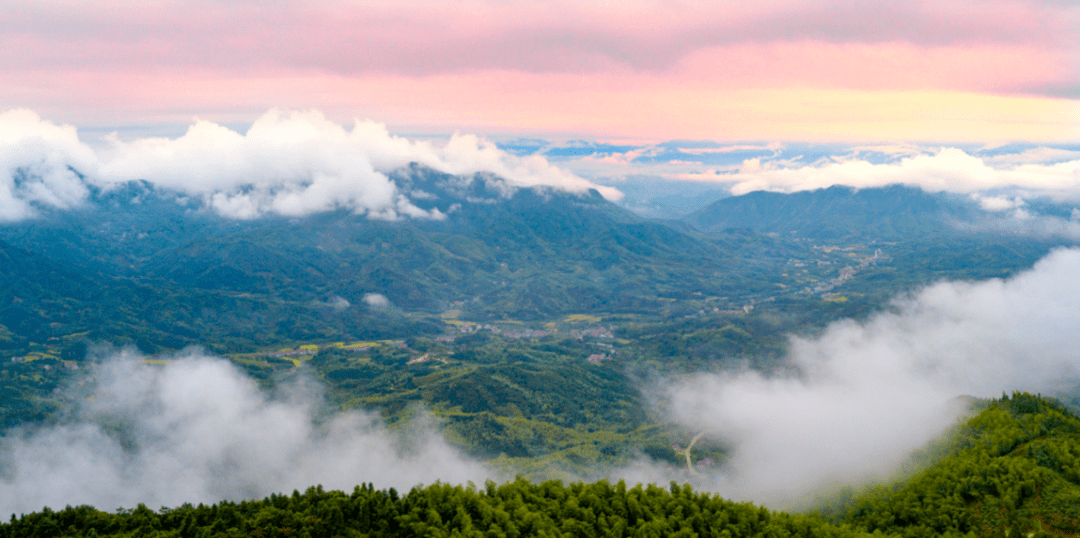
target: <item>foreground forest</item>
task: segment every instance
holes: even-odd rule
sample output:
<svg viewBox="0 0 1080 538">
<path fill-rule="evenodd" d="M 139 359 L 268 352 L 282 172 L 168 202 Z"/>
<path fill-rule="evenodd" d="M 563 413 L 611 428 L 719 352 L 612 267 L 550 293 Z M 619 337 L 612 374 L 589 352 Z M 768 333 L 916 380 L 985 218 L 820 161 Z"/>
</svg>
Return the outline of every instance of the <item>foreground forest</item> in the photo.
<svg viewBox="0 0 1080 538">
<path fill-rule="evenodd" d="M 142 505 L 112 513 L 84 505 L 21 515 L 0 526 L 0 538 L 33 538 L 115 536 L 188 538 L 218 536 L 238 537 L 461 536 L 782 536 L 829 537 L 879 535 L 914 537 L 947 536 L 1076 536 L 1080 526 L 1080 419 L 1055 402 L 1032 394 L 1017 393 L 995 400 L 978 402 L 981 411 L 919 455 L 924 468 L 894 482 L 841 493 L 818 501 L 817 512 L 803 514 L 778 513 L 750 503 L 737 503 L 675 483 L 665 487 L 605 482 L 565 484 L 556 480 L 536 484 L 520 478 L 510 483 L 460 486 L 437 483 L 417 487 L 403 494 L 364 483 L 351 492 L 325 491 L 320 486 L 258 500 L 152 510 Z"/>
</svg>

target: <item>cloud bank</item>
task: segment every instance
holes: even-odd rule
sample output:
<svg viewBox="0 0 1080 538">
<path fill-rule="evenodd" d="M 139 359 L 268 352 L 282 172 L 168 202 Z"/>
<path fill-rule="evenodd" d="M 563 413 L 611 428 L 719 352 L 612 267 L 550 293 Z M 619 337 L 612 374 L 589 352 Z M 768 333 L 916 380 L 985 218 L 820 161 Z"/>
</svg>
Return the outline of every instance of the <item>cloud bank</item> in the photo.
<svg viewBox="0 0 1080 538">
<path fill-rule="evenodd" d="M 766 376 L 753 372 L 723 375 L 701 375 L 670 386 L 673 416 L 680 423 L 734 443 L 735 449 L 722 477 L 706 487 L 728 496 L 781 503 L 824 486 L 888 477 L 910 453 L 940 434 L 963 412 L 957 396 L 995 397 L 1014 390 L 1048 393 L 1074 388 L 1080 381 L 1080 352 L 1075 338 L 1080 332 L 1080 249 L 1054 251 L 1028 271 L 1007 280 L 938 283 L 894 302 L 895 312 L 883 313 L 861 323 L 848 320 L 832 324 L 819 338 L 793 338 L 789 359 L 801 373 L 795 376 Z"/>
<path fill-rule="evenodd" d="M 1068 207 L 1055 209 L 1057 220 L 1038 215 L 1048 200 L 1058 204 L 1080 204 L 1080 154 L 1075 145 L 1051 147 L 1022 144 L 983 148 L 931 147 L 908 144 L 881 145 L 819 144 L 812 143 L 726 144 L 709 141 L 674 141 L 643 145 L 583 144 L 573 147 L 542 141 L 524 149 L 550 156 L 557 164 L 585 177 L 616 186 L 626 195 L 620 202 L 627 208 L 648 214 L 651 208 L 676 207 L 673 201 L 680 197 L 690 201 L 681 212 L 668 212 L 668 217 L 684 215 L 713 201 L 703 198 L 694 203 L 697 193 L 712 189 L 724 194 L 740 195 L 759 190 L 788 193 L 840 185 L 864 189 L 902 183 L 929 191 L 967 195 L 986 214 L 987 228 L 1009 233 L 1061 236 L 1067 224 L 1059 218 L 1068 215 Z M 520 148 L 510 143 L 508 149 Z"/>
<path fill-rule="evenodd" d="M 376 417 L 359 411 L 320 416 L 320 397 L 309 385 L 293 384 L 279 397 L 270 397 L 227 361 L 194 353 L 159 367 L 144 364 L 139 356 L 125 353 L 99 365 L 93 372 L 93 386 L 82 397 L 81 408 L 69 422 L 22 431 L 9 431 L 0 441 L 0 514 L 27 513 L 47 506 L 56 509 L 69 505 L 90 504 L 104 510 L 144 503 L 152 507 L 259 497 L 320 484 L 328 488 L 348 490 L 363 482 L 403 489 L 440 480 L 458 483 L 494 477 L 489 471 L 450 448 L 431 426 L 418 422 L 403 431 L 389 432 Z"/>
<path fill-rule="evenodd" d="M 837 158 L 814 164 L 774 163 L 757 158 L 748 160 L 730 170 L 714 170 L 703 173 L 687 174 L 686 178 L 730 183 L 732 194 L 738 195 L 761 190 L 791 192 L 824 188 L 840 184 L 858 188 L 877 187 L 898 183 L 920 187 L 929 192 L 973 193 L 1009 187 L 1026 196 L 1048 196 L 1061 199 L 1080 200 L 1080 158 L 1059 162 L 1012 163 L 1005 161 L 993 166 L 994 160 L 977 157 L 957 148 L 943 148 L 932 153 L 904 157 L 899 162 L 875 163 L 860 158 Z"/>
<path fill-rule="evenodd" d="M 125 181 L 140 180 L 201 199 L 223 216 L 245 219 L 271 213 L 294 217 L 343 207 L 377 218 L 442 218 L 441 212 L 419 210 L 396 187 L 385 173 L 415 161 L 445 173 L 463 175 L 490 171 L 516 187 L 547 186 L 579 193 L 597 187 L 605 196 L 618 197 L 618 190 L 598 186 L 551 165 L 541 156 L 515 157 L 500 150 L 493 144 L 472 135 L 456 135 L 443 145 L 390 135 L 383 124 L 357 120 L 350 130 L 325 118 L 321 113 L 271 110 L 256 120 L 244 135 L 208 121 L 195 121 L 180 138 L 145 138 L 127 142 L 113 136 L 107 149 L 96 151 L 79 139 L 75 128 L 47 122 L 28 110 L 12 110 L 0 116 L 0 221 L 18 221 L 35 215 L 34 205 L 67 209 L 87 199 L 90 186 L 107 189 Z"/>
<path fill-rule="evenodd" d="M 87 185 L 71 168 L 91 169 L 97 160 L 91 149 L 80 142 L 74 127 L 57 125 L 42 121 L 35 113 L 25 110 L 15 110 L 0 114 L 0 222 L 27 218 L 35 214 L 33 204 L 62 208 L 68 208 L 80 204 L 88 194 Z"/>
</svg>

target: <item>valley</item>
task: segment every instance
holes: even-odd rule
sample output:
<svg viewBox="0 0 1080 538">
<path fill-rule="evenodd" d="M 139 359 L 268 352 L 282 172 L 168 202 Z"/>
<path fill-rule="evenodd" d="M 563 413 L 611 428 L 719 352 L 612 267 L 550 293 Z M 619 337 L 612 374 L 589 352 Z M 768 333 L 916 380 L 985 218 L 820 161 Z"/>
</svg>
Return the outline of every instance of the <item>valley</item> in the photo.
<svg viewBox="0 0 1080 538">
<path fill-rule="evenodd" d="M 267 392 L 302 381 L 318 383 L 320 413 L 372 412 L 391 431 L 405 431 L 426 420 L 451 447 L 497 473 L 532 480 L 603 480 L 611 470 L 645 464 L 674 480 L 716 480 L 738 454 L 733 440 L 671 417 L 680 394 L 669 387 L 708 376 L 758 375 L 765 383 L 796 379 L 808 374 L 791 356 L 792 339 L 818 339 L 837 321 L 861 322 L 896 310 L 894 299 L 941 280 L 973 281 L 1014 276 L 1068 240 L 970 232 L 939 219 L 943 210 L 971 218 L 973 208 L 907 189 L 825 190 L 787 196 L 725 198 L 711 206 L 727 220 L 708 220 L 703 209 L 683 222 L 647 220 L 596 196 L 502 187 L 493 176 L 455 177 L 413 165 L 392 175 L 403 192 L 424 191 L 416 205 L 446 214 L 445 219 L 384 221 L 339 211 L 298 218 L 225 219 L 142 182 L 96 194 L 92 205 L 48 213 L 39 220 L 0 226 L 0 306 L 0 422 L 5 430 L 61 421 L 86 405 L 73 395 L 99 375 L 102 363 L 126 351 L 144 365 L 165 369 L 203 351 L 223 358 Z M 881 205 L 906 208 L 903 216 L 870 226 L 852 215 L 878 213 Z M 839 212 L 848 216 L 833 226 L 813 227 Z"/>
</svg>

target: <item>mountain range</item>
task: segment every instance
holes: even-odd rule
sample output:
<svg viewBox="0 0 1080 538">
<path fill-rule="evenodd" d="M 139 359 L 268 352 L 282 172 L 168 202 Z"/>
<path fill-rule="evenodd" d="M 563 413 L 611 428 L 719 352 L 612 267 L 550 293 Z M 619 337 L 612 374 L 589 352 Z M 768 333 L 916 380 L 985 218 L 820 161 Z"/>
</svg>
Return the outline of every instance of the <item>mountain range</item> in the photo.
<svg viewBox="0 0 1080 538">
<path fill-rule="evenodd" d="M 972 221 L 980 216 L 977 205 L 969 199 L 947 194 L 925 192 L 920 188 L 901 185 L 892 185 L 879 188 L 856 189 L 844 186 L 834 186 L 824 189 L 786 193 L 759 191 L 719 200 L 686 216 L 685 221 L 704 231 L 717 231 L 733 228 L 743 228 L 757 231 L 789 234 L 799 237 L 809 237 L 819 241 L 849 238 L 869 238 L 890 241 L 931 236 L 956 235 L 957 230 L 949 224 L 958 221 Z"/>
<path fill-rule="evenodd" d="M 1026 266 L 1052 246 L 1050 242 L 966 231 L 954 224 L 979 218 L 981 212 L 973 201 L 902 186 L 857 190 L 841 187 L 788 194 L 760 192 L 722 199 L 680 221 L 646 219 L 610 203 L 594 191 L 576 194 L 545 187 L 518 188 L 489 173 L 455 177 L 414 163 L 388 175 L 413 204 L 440 217 L 381 220 L 343 209 L 301 217 L 268 216 L 244 221 L 219 216 L 202 202 L 139 180 L 108 190 L 93 188 L 88 202 L 74 209 L 40 209 L 40 218 L 0 225 L 0 346 L 18 350 L 28 344 L 72 337 L 135 343 L 146 351 L 200 343 L 224 353 L 285 341 L 401 337 L 442 331 L 437 315 L 452 310 L 476 320 L 543 320 L 580 312 L 683 315 L 711 306 L 728 309 L 800 289 L 781 279 L 794 261 L 816 259 L 822 278 L 835 269 L 820 246 L 858 244 L 872 254 L 874 245 L 892 241 L 887 254 L 902 265 L 906 255 L 943 245 L 951 257 L 940 272 L 922 268 L 901 287 L 925 282 L 922 274 L 995 276 Z M 978 249 L 995 248 L 1000 256 L 978 258 Z"/>
</svg>

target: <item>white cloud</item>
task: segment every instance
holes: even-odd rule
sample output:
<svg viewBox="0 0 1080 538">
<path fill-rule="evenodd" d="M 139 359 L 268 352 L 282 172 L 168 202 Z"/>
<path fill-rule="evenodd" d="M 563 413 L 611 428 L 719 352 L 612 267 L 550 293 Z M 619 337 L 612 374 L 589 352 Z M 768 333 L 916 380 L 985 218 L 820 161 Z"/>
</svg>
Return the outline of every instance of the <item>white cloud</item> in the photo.
<svg viewBox="0 0 1080 538">
<path fill-rule="evenodd" d="M 736 151 L 757 150 L 768 150 L 776 152 L 782 149 L 782 144 L 778 143 L 771 143 L 767 144 L 743 144 L 718 147 L 694 148 L 676 148 L 681 153 L 685 153 L 694 155 L 698 155 L 716 153 L 727 153 Z"/>
<path fill-rule="evenodd" d="M 1074 387 L 1080 380 L 1080 353 L 1074 336 L 1080 333 L 1080 249 L 1054 251 L 1031 270 L 1008 280 L 991 280 L 977 283 L 942 282 L 895 302 L 896 312 L 880 314 L 861 324 L 850 320 L 832 324 L 819 338 L 793 338 L 790 359 L 802 373 L 797 376 L 768 377 L 753 372 L 725 375 L 702 375 L 673 385 L 670 392 L 675 419 L 731 441 L 736 445 L 724 477 L 710 487 L 725 495 L 779 503 L 833 482 L 848 483 L 888 476 L 909 453 L 935 437 L 958 416 L 957 395 L 993 397 L 1015 390 L 1048 393 Z"/>
<path fill-rule="evenodd" d="M 984 157 L 976 156 L 956 148 L 925 148 L 907 144 L 888 146 L 857 146 L 830 149 L 828 154 L 816 156 L 814 163 L 807 163 L 793 150 L 780 151 L 780 146 L 768 146 L 778 151 L 773 157 L 759 157 L 732 164 L 701 164 L 681 159 L 640 162 L 634 160 L 643 155 L 655 155 L 660 149 L 656 146 L 636 149 L 627 154 L 560 160 L 560 164 L 586 177 L 630 178 L 641 175 L 673 180 L 690 180 L 722 184 L 735 195 L 762 190 L 781 192 L 812 190 L 838 185 L 865 188 L 899 184 L 918 186 L 930 192 L 987 193 L 1000 197 L 1003 190 L 1027 198 L 1045 196 L 1061 200 L 1080 200 L 1080 152 L 1051 148 L 1036 148 L 1018 153 Z M 866 153 L 884 154 L 899 160 L 876 164 L 861 156 Z M 718 147 L 701 150 L 679 148 L 679 153 L 710 154 Z"/>
<path fill-rule="evenodd" d="M 1023 236 L 1061 238 L 1075 241 L 1080 240 L 1080 210 L 1073 208 L 1070 218 L 1066 219 L 1059 216 L 1034 214 L 1021 207 L 1016 207 L 1010 211 L 1003 211 L 999 214 L 973 222 L 963 223 L 954 221 L 953 225 L 960 229 L 978 231 L 988 231 L 1001 234 Z"/>
<path fill-rule="evenodd" d="M 81 399 L 83 407 L 74 421 L 20 432 L 7 432 L 0 443 L 4 472 L 0 477 L 0 513 L 27 513 L 48 506 L 55 509 L 68 505 L 90 504 L 104 510 L 144 503 L 152 507 L 259 497 L 320 484 L 328 488 L 349 490 L 359 483 L 373 482 L 382 487 L 409 488 L 420 483 L 480 481 L 495 475 L 449 448 L 431 425 L 418 422 L 411 428 L 391 433 L 371 414 L 351 412 L 320 418 L 320 400 L 312 388 L 296 383 L 284 397 L 270 397 L 225 360 L 193 354 L 159 367 L 143 364 L 140 357 L 125 353 L 95 369 L 95 387 Z"/>
<path fill-rule="evenodd" d="M 955 148 L 945 148 L 933 154 L 902 158 L 898 163 L 876 164 L 861 159 L 851 159 L 797 167 L 783 167 L 756 159 L 745 161 L 737 173 L 720 176 L 709 174 L 697 178 L 733 183 L 732 193 L 737 195 L 759 190 L 790 192 L 823 188 L 838 184 L 859 188 L 878 187 L 896 183 L 917 186 L 931 192 L 971 193 L 1008 187 L 1020 189 L 1029 196 L 1045 195 L 1065 199 L 1080 199 L 1080 159 L 1049 164 L 1037 163 L 1023 164 L 1008 168 L 995 168 L 982 159 Z"/>
<path fill-rule="evenodd" d="M 373 307 L 385 307 L 390 305 L 388 298 L 381 294 L 373 293 L 369 293 L 364 295 L 363 299 L 366 304 Z"/>
<path fill-rule="evenodd" d="M 978 193 L 970 195 L 972 199 L 977 202 L 984 211 L 993 212 L 997 212 L 1020 208 L 1025 205 L 1025 201 L 1018 197 L 1011 199 L 1004 196 L 989 196 L 991 197 L 981 196 Z"/>
<path fill-rule="evenodd" d="M 1063 162 L 1080 160 L 1080 151 L 1052 148 L 1041 147 L 1037 148 L 1029 149 L 1019 153 L 1008 153 L 985 158 L 984 160 L 989 163 L 996 166 L 1013 166 L 1025 164 L 1045 164 L 1055 162 Z"/>
<path fill-rule="evenodd" d="M 914 144 L 905 143 L 899 144 L 870 145 L 860 146 L 855 146 L 848 149 L 853 153 L 863 152 L 876 153 L 893 156 L 915 156 L 925 154 L 926 150 Z"/>
<path fill-rule="evenodd" d="M 399 210 L 408 210 L 410 204 L 399 195 L 393 183 L 382 173 L 373 168 L 371 156 L 381 148 L 357 145 L 348 131 L 314 111 L 305 113 L 272 111 L 260 117 L 244 135 L 210 122 L 196 121 L 182 137 L 174 139 L 154 138 L 125 143 L 114 139 L 114 148 L 104 154 L 99 176 L 109 181 L 145 179 L 159 186 L 190 194 L 208 196 L 212 206 L 220 213 L 237 218 L 252 218 L 268 212 L 296 216 L 344 207 L 358 212 L 394 218 Z"/>
<path fill-rule="evenodd" d="M 34 112 L 27 110 L 11 110 L 0 114 L 0 222 L 21 220 L 35 215 L 34 203 L 64 209 L 80 204 L 88 194 L 87 186 L 69 167 L 84 170 L 92 170 L 97 159 L 90 147 L 80 142 L 74 127 L 60 126 L 43 120 Z"/>
<path fill-rule="evenodd" d="M 466 175 L 487 171 L 505 178 L 511 186 L 549 186 L 574 192 L 597 188 L 607 197 L 618 198 L 618 190 L 595 185 L 548 163 L 542 156 L 517 157 L 501 151 L 493 144 L 472 135 L 456 135 L 443 145 L 392 136 L 381 123 L 357 121 L 350 130 L 327 119 L 320 112 L 290 112 L 271 110 L 256 120 L 244 135 L 212 122 L 198 120 L 178 138 L 146 138 L 125 142 L 113 137 L 109 148 L 96 152 L 80 142 L 73 126 L 57 126 L 28 111 L 12 111 L 0 115 L 0 141 L 4 142 L 0 165 L 7 173 L 0 176 L 0 219 L 16 220 L 32 216 L 34 202 L 63 208 L 76 205 L 87 197 L 87 182 L 104 187 L 131 180 L 146 180 L 155 185 L 202 198 L 218 212 L 229 217 L 246 219 L 269 213 L 294 216 L 344 208 L 379 218 L 415 217 L 443 218 L 442 212 L 417 209 L 391 182 L 385 173 L 414 161 L 447 173 Z M 17 182 L 15 174 L 17 170 L 29 171 L 34 180 Z M 85 182 L 68 169 L 72 167 L 88 177 Z"/>
</svg>

